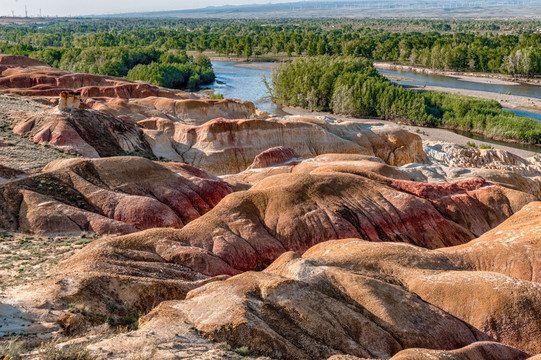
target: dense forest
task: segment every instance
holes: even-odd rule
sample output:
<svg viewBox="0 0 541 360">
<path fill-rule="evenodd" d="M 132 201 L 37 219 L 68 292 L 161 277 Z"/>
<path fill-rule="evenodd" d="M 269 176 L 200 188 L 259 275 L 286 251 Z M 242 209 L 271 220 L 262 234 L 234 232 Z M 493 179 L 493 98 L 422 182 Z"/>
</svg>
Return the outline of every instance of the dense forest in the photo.
<svg viewBox="0 0 541 360">
<path fill-rule="evenodd" d="M 498 101 L 434 92 L 417 92 L 405 89 L 392 83 L 379 74 L 369 60 L 358 57 L 327 56 L 301 58 L 290 64 L 283 64 L 272 73 L 273 96 L 278 103 L 306 108 L 311 110 L 324 111 L 364 117 L 369 116 L 414 125 L 443 127 L 479 133 L 487 137 L 514 140 L 531 143 L 541 144 L 541 123 L 533 119 L 518 116 L 508 111 L 504 111 Z"/>
<path fill-rule="evenodd" d="M 218 55 L 252 58 L 257 57 L 284 57 L 329 55 L 360 56 L 379 61 L 391 61 L 443 70 L 495 72 L 521 77 L 532 77 L 541 74 L 541 23 L 533 21 L 497 22 L 481 21 L 375 20 L 280 20 L 270 21 L 182 20 L 95 20 L 61 21 L 45 25 L 13 25 L 0 27 L 0 52 L 25 55 L 37 58 L 64 69 L 85 71 L 102 74 L 124 76 L 136 65 L 154 65 L 146 69 L 138 68 L 136 73 L 146 73 L 147 78 L 158 79 L 161 73 L 167 73 L 180 66 L 176 58 L 173 63 L 159 62 L 162 54 L 172 52 L 182 57 L 183 51 L 210 51 Z M 192 84 L 207 79 L 209 69 L 196 69 L 196 65 L 190 68 L 194 76 Z"/>
</svg>

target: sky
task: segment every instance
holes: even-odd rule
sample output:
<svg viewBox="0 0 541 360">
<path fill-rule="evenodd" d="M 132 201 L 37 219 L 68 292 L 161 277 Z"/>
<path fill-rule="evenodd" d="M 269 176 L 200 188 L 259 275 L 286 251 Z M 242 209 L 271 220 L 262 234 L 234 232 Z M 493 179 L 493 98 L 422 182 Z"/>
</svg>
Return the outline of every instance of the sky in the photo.
<svg viewBox="0 0 541 360">
<path fill-rule="evenodd" d="M 0 0 L 0 16 L 11 16 L 13 11 L 16 16 L 25 16 L 25 4 L 28 10 L 28 16 L 37 16 L 40 12 L 40 8 L 43 16 L 68 16 L 109 14 L 139 12 L 190 9 L 211 6 L 248 4 L 261 3 L 269 3 L 290 2 L 293 0 Z"/>
</svg>

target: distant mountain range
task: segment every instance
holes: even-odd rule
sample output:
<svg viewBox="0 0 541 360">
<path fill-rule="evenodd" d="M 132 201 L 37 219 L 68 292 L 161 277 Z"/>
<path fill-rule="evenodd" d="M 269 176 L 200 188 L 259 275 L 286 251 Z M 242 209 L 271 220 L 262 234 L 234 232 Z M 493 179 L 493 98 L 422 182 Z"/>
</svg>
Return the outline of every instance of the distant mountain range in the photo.
<svg viewBox="0 0 541 360">
<path fill-rule="evenodd" d="M 335 1 L 321 0 L 319 1 L 302 1 L 273 4 L 231 5 L 210 7 L 192 10 L 165 11 L 159 12 L 131 13 L 108 15 L 101 17 L 133 17 L 156 18 L 286 18 L 297 17 L 301 18 L 314 17 L 376 17 L 397 18 L 401 17 L 418 18 L 444 18 L 448 17 L 459 18 L 541 18 L 541 0 L 383 0 L 379 1 L 369 0 L 351 0 Z"/>
</svg>

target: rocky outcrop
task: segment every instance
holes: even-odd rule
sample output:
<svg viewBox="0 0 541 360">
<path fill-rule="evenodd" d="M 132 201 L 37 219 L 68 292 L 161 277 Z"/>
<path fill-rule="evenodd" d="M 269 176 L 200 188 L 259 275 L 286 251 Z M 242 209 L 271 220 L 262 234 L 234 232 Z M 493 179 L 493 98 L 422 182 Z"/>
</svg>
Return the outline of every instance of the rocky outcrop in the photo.
<svg viewBox="0 0 541 360">
<path fill-rule="evenodd" d="M 97 110 L 106 112 L 117 115 L 126 115 L 137 121 L 144 120 L 148 118 L 161 118 L 176 123 L 194 125 L 199 125 L 216 118 L 239 119 L 244 119 L 253 117 L 256 111 L 253 103 L 249 102 L 231 99 L 215 100 L 200 98 L 195 99 L 185 98 L 148 97 L 143 99 L 94 99 L 86 102 L 87 106 Z"/>
<path fill-rule="evenodd" d="M 176 161 L 182 161 L 205 169 L 215 174 L 230 174 L 245 170 L 259 154 L 271 148 L 281 146 L 293 149 L 298 156 L 308 158 L 327 153 L 364 154 L 378 157 L 390 165 L 401 165 L 409 163 L 426 161 L 420 138 L 416 135 L 397 128 L 378 124 L 365 124 L 349 121 L 342 121 L 324 117 L 303 117 L 293 116 L 282 118 L 236 120 L 216 119 L 199 126 L 191 127 L 165 120 L 157 119 L 139 122 L 144 129 L 147 139 L 156 155 Z"/>
<path fill-rule="evenodd" d="M 534 354 L 541 351 L 541 300 L 538 296 L 541 286 L 537 281 L 541 275 L 538 254 L 541 248 L 541 234 L 537 230 L 541 223 L 541 202 L 534 202 L 489 233 L 472 243 L 455 248 L 433 251 L 405 244 L 389 243 L 376 244 L 356 239 L 329 241 L 315 246 L 301 256 L 291 252 L 284 254 L 262 272 L 248 272 L 192 290 L 183 301 L 164 302 L 141 320 L 141 324 L 164 314 L 179 313 L 196 326 L 199 331 L 217 341 L 226 341 L 234 347 L 246 346 L 252 351 L 279 358 L 300 359 L 324 359 L 333 355 L 346 354 L 367 358 L 417 359 L 427 355 L 442 359 L 446 353 L 460 358 L 501 358 L 508 353 L 512 358 L 525 359 L 528 355 L 518 350 Z M 494 261 L 494 255 L 499 253 L 501 261 L 511 250 L 513 259 L 506 262 Z M 479 244 L 491 248 L 492 252 L 474 251 Z M 481 342 L 494 339 L 509 346 Z M 495 234 L 504 238 L 494 243 Z M 408 348 L 440 349 L 440 351 L 415 349 Z M 531 231 L 524 233 L 524 227 L 529 227 Z"/>
<path fill-rule="evenodd" d="M 520 174 L 526 176 L 541 176 L 541 155 L 538 154 L 527 159 L 524 159 L 516 155 L 506 151 L 497 149 L 481 149 L 470 147 L 466 147 L 456 144 L 431 141 L 424 141 L 424 149 L 430 159 L 434 163 L 441 164 L 452 167 L 463 168 L 478 168 L 504 170 Z"/>
<path fill-rule="evenodd" d="M 45 63 L 25 56 L 11 55 L 0 54 L 0 69 L 4 68 L 13 67 L 18 67 L 39 66 L 43 66 L 47 67 L 48 65 Z"/>
<path fill-rule="evenodd" d="M 43 112 L 32 115 L 15 126 L 13 130 L 16 134 L 30 138 L 33 142 L 43 145 L 50 145 L 68 152 L 91 158 L 124 155 L 134 153 L 144 156 L 152 156 L 151 150 L 140 128 L 128 118 L 122 117 L 117 117 L 101 112 L 89 110 L 71 109 L 70 113 L 54 111 Z"/>
<path fill-rule="evenodd" d="M 72 285 L 69 291 L 61 291 L 56 295 L 70 302 L 82 302 L 90 307 L 98 307 L 116 299 L 129 308 L 134 307 L 147 311 L 162 300 L 182 298 L 188 290 L 198 286 L 200 281 L 213 281 L 216 277 L 265 268 L 286 251 L 304 252 L 313 245 L 334 239 L 356 237 L 373 242 L 399 242 L 413 244 L 432 249 L 465 243 L 498 225 L 526 203 L 533 200 L 533 196 L 488 183 L 478 178 L 451 183 L 421 183 L 387 178 L 370 172 L 330 172 L 314 174 L 281 174 L 264 179 L 249 190 L 230 194 L 209 212 L 179 230 L 156 229 L 121 237 L 96 241 L 65 263 L 58 273 Z M 163 275 L 158 280 L 152 276 L 157 272 Z"/>
<path fill-rule="evenodd" d="M 60 93 L 58 108 L 61 110 L 68 111 L 72 109 L 78 109 L 80 106 L 80 100 L 81 94 L 78 92 L 66 91 L 64 91 Z"/>
<path fill-rule="evenodd" d="M 85 159 L 59 160 L 48 165 L 42 173 L 7 183 L 0 188 L 0 227 L 6 230 L 26 232 L 38 234 L 70 234 L 88 231 L 103 234 L 123 234 L 145 229 L 159 227 L 171 227 L 180 228 L 212 209 L 221 199 L 232 191 L 227 185 L 203 171 L 187 165 L 174 163 L 160 164 L 139 157 L 114 157 L 112 158 L 91 160 Z"/>
</svg>

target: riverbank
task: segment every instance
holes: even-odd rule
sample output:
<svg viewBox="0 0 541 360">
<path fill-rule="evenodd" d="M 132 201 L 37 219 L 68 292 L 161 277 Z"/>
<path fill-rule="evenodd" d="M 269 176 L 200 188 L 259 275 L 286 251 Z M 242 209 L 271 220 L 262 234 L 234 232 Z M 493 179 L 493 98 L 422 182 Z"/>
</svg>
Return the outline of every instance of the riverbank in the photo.
<svg viewBox="0 0 541 360">
<path fill-rule="evenodd" d="M 402 85 L 413 90 L 423 90 L 441 92 L 465 96 L 469 96 L 498 101 L 503 107 L 537 113 L 541 113 L 541 99 L 530 97 L 515 95 L 510 95 L 487 91 L 472 90 L 460 88 L 424 85 Z M 497 78 L 479 77 L 469 75 L 462 73 L 449 73 L 434 71 L 430 70 L 432 72 L 423 72 L 429 74 L 452 77 L 465 81 L 496 85 L 519 85 L 519 83 Z M 229 59 L 230 62 L 236 62 L 233 66 L 238 67 L 273 71 L 281 62 L 249 62 L 242 60 L 233 61 Z M 394 78 L 390 75 L 389 79 L 394 81 L 409 80 L 406 75 L 402 78 Z M 405 67 L 394 69 L 394 70 L 415 71 Z M 392 70 L 390 67 L 380 67 L 380 69 L 385 69 Z M 422 70 L 430 71 L 427 69 L 416 68 L 420 72 Z M 374 63 L 380 65 L 385 63 Z M 386 64 L 388 65 L 397 66 L 392 64 Z"/>
<path fill-rule="evenodd" d="M 235 67 L 252 68 L 250 69 L 268 70 L 273 70 L 281 64 L 281 62 L 270 62 L 272 63 L 266 62 L 239 62 L 234 65 Z"/>
<path fill-rule="evenodd" d="M 498 101 L 504 108 L 509 108 L 537 113 L 541 113 L 541 99 L 526 97 L 522 96 L 502 94 L 485 91 L 480 91 L 464 89 L 435 86 L 413 85 L 403 85 L 404 88 L 421 91 L 430 91 L 441 92 L 465 96 L 469 96 Z"/>
<path fill-rule="evenodd" d="M 291 115 L 318 116 L 329 116 L 338 119 L 349 121 L 354 121 L 364 123 L 380 123 L 392 126 L 395 126 L 419 135 L 423 141 L 433 141 L 454 143 L 465 146 L 469 143 L 475 143 L 478 148 L 483 144 L 498 149 L 506 151 L 522 157 L 527 158 L 537 154 L 536 152 L 496 143 L 489 141 L 478 140 L 458 134 L 452 131 L 440 128 L 432 128 L 400 124 L 390 121 L 375 119 L 364 119 L 322 112 L 312 112 L 305 109 L 285 106 L 281 110 Z M 541 151 L 541 147 L 538 149 Z"/>
<path fill-rule="evenodd" d="M 247 65 L 261 63 L 274 63 L 289 62 L 293 61 L 296 57 L 289 57 L 284 53 L 279 53 L 275 55 L 267 55 L 251 56 L 249 59 L 245 56 L 225 55 L 210 51 L 203 51 L 202 54 L 208 57 L 210 61 L 228 62 L 243 63 Z M 188 56 L 195 56 L 201 53 L 196 51 L 191 50 L 186 52 Z"/>
<path fill-rule="evenodd" d="M 507 75 L 502 74 L 484 73 L 460 72 L 449 71 L 433 69 L 416 66 L 398 64 L 383 62 L 373 62 L 374 66 L 378 69 L 385 70 L 408 71 L 429 75 L 436 75 L 452 77 L 465 81 L 496 85 L 517 85 L 521 84 L 534 85 L 541 85 L 541 79 L 517 79 Z"/>
</svg>

